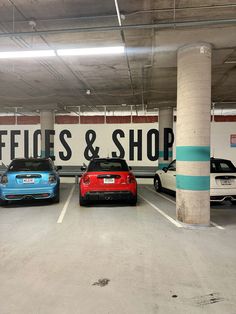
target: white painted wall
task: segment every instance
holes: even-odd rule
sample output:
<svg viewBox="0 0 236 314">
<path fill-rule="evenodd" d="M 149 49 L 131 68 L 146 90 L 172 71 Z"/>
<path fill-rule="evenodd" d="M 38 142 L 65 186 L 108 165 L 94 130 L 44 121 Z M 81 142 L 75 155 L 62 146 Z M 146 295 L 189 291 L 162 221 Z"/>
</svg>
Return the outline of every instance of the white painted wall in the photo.
<svg viewBox="0 0 236 314">
<path fill-rule="evenodd" d="M 111 156 L 112 151 L 118 151 L 112 140 L 112 132 L 116 129 L 122 129 L 125 134 L 125 138 L 121 138 L 120 141 L 124 148 L 126 153 L 125 157 L 131 166 L 152 166 L 158 163 L 154 161 L 150 161 L 147 157 L 147 132 L 153 128 L 158 128 L 158 123 L 147 123 L 145 124 L 114 124 L 80 125 L 55 125 L 55 148 L 56 164 L 67 165 L 81 165 L 83 162 L 88 163 L 84 157 L 84 151 L 87 145 L 85 139 L 85 134 L 87 130 L 91 129 L 95 130 L 97 137 L 94 146 L 100 147 L 99 156 L 104 157 Z M 231 159 L 236 166 L 236 147 L 230 147 L 230 134 L 236 134 L 236 122 L 218 122 L 211 125 L 211 155 L 217 157 Z M 16 157 L 22 157 L 24 154 L 24 130 L 29 130 L 30 136 L 30 150 L 32 153 L 32 133 L 41 127 L 38 125 L 15 125 L 10 125 L 8 126 L 1 126 L 1 130 L 8 130 L 8 135 L 2 135 L 2 141 L 5 142 L 6 147 L 2 147 L 2 160 L 5 164 L 9 164 L 10 160 L 10 130 L 21 130 L 21 135 L 16 135 L 16 140 L 20 145 L 15 149 L 16 153 Z M 142 161 L 129 161 L 129 132 L 132 128 L 136 133 L 138 129 L 142 130 L 142 151 L 143 149 Z M 60 161 L 58 154 L 59 151 L 65 151 L 59 140 L 59 136 L 60 130 L 68 129 L 72 134 L 72 139 L 66 139 L 72 150 L 72 158 L 68 161 Z M 173 156 L 175 159 L 175 146 L 173 152 Z M 174 126 L 174 133 L 175 131 L 175 124 Z"/>
<path fill-rule="evenodd" d="M 213 122 L 211 125 L 211 156 L 228 159 L 230 159 L 234 164 L 236 167 L 236 147 L 230 147 L 230 135 L 232 134 L 236 134 L 236 122 Z"/>
</svg>

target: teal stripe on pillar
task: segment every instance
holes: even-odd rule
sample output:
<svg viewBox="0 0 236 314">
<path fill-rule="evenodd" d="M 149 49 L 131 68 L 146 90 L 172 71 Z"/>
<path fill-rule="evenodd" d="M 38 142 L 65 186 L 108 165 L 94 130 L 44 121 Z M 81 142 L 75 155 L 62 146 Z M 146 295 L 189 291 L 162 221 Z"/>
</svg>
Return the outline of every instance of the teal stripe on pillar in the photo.
<svg viewBox="0 0 236 314">
<path fill-rule="evenodd" d="M 210 159 L 210 146 L 177 146 L 176 149 L 176 160 L 181 161 L 197 161 L 202 162 L 211 160 Z"/>
<path fill-rule="evenodd" d="M 164 155 L 164 151 L 159 151 L 159 157 L 162 157 L 163 159 Z M 173 156 L 173 152 L 172 151 L 168 151 L 168 157 L 172 157 Z"/>
<path fill-rule="evenodd" d="M 196 176 L 180 175 L 176 175 L 176 188 L 179 189 L 184 190 L 201 191 L 205 191 L 210 190 L 210 176 Z"/>
<path fill-rule="evenodd" d="M 159 163 L 158 165 L 158 169 L 163 169 L 164 167 L 168 167 L 169 163 Z"/>
</svg>

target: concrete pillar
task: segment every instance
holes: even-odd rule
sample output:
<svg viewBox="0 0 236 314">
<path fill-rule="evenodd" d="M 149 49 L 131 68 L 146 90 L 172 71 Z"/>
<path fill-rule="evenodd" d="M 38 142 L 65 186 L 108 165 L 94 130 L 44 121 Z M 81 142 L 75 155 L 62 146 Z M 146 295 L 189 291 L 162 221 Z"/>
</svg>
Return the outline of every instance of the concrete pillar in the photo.
<svg viewBox="0 0 236 314">
<path fill-rule="evenodd" d="M 52 110 L 41 110 L 40 114 L 41 132 L 41 157 L 53 157 L 54 155 L 54 138 L 53 134 L 54 130 L 54 111 Z"/>
<path fill-rule="evenodd" d="M 176 158 L 177 162 L 176 185 L 176 203 L 177 219 L 185 224 L 209 225 L 210 221 L 210 123 L 211 101 L 211 45 L 206 43 L 198 43 L 182 47 L 178 51 L 178 61 L 177 65 L 178 69 L 177 80 L 177 113 L 176 136 Z"/>
<path fill-rule="evenodd" d="M 160 170 L 164 167 L 168 166 L 168 165 L 172 160 L 172 147 L 168 147 L 168 155 L 164 157 L 164 146 L 165 138 L 164 140 L 165 136 L 168 143 L 170 143 L 171 139 L 171 134 L 167 131 L 172 130 L 173 132 L 173 108 L 168 107 L 164 107 L 159 109 L 159 115 L 158 119 L 159 127 L 159 153 L 158 166 Z"/>
</svg>

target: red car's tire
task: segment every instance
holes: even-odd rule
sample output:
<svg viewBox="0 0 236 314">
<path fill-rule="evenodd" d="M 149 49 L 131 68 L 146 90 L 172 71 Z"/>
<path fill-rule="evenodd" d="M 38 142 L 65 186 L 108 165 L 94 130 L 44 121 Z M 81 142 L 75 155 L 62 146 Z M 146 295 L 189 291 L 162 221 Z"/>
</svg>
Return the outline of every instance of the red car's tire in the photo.
<svg viewBox="0 0 236 314">
<path fill-rule="evenodd" d="M 129 202 L 130 205 L 135 206 L 137 202 L 137 193 Z"/>
<path fill-rule="evenodd" d="M 85 198 L 82 197 L 80 192 L 79 198 L 79 202 L 80 206 L 86 206 L 87 204 L 87 200 L 86 202 Z"/>
</svg>

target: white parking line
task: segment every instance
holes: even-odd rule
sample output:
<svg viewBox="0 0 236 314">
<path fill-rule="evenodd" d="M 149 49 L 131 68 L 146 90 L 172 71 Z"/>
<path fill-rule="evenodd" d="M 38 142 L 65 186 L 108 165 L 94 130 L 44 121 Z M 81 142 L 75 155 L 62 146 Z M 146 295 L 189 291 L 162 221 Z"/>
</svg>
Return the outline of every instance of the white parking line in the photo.
<svg viewBox="0 0 236 314">
<path fill-rule="evenodd" d="M 224 230 L 225 228 L 211 221 L 210 220 L 211 225 L 212 225 L 221 230 Z"/>
<path fill-rule="evenodd" d="M 163 195 L 158 192 L 157 192 L 152 189 L 148 187 L 145 187 L 145 188 L 154 193 L 167 200 L 173 203 L 174 204 L 175 204 L 177 203 L 173 200 Z"/>
<path fill-rule="evenodd" d="M 184 227 L 181 224 L 165 213 L 160 209 L 152 203 L 145 198 L 139 194 L 140 199 L 141 198 L 151 206 L 155 209 L 163 216 L 176 226 L 176 227 L 180 228 Z"/>
<path fill-rule="evenodd" d="M 59 217 L 57 221 L 57 223 L 62 223 L 63 220 L 67 210 L 69 204 L 72 196 L 75 189 L 75 185 L 73 185 L 73 186 L 68 197 L 64 206 Z"/>
<path fill-rule="evenodd" d="M 148 187 L 145 187 L 146 189 L 154 193 L 167 200 L 174 204 L 175 204 L 177 203 L 173 200 L 155 191 Z M 225 228 L 211 221 L 210 220 L 210 224 L 217 228 L 221 230 L 224 230 Z"/>
</svg>

